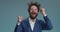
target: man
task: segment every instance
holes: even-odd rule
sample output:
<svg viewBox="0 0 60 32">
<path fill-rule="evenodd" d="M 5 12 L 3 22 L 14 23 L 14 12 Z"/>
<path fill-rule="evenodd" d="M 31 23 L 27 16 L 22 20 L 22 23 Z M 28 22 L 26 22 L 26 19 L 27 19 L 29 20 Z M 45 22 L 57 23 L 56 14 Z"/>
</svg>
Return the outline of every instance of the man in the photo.
<svg viewBox="0 0 60 32">
<path fill-rule="evenodd" d="M 29 6 L 28 10 L 29 14 L 29 17 L 26 19 L 22 20 L 22 16 L 19 16 L 18 19 L 18 23 L 15 28 L 14 32 L 42 32 L 42 30 L 51 30 L 52 29 L 52 25 L 50 20 L 47 15 L 46 16 L 45 9 L 44 8 L 40 8 L 40 3 L 39 5 L 36 1 L 36 3 L 30 3 Z M 43 15 L 44 21 L 42 20 L 38 20 L 37 17 L 39 12 Z"/>
</svg>

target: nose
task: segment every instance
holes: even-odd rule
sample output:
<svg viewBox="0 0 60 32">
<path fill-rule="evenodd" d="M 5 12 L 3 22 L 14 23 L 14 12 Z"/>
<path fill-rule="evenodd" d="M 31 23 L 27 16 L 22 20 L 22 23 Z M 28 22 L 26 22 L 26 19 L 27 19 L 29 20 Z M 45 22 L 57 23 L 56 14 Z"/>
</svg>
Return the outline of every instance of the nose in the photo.
<svg viewBox="0 0 60 32">
<path fill-rule="evenodd" d="M 32 12 L 35 12 L 35 9 L 32 9 Z"/>
</svg>

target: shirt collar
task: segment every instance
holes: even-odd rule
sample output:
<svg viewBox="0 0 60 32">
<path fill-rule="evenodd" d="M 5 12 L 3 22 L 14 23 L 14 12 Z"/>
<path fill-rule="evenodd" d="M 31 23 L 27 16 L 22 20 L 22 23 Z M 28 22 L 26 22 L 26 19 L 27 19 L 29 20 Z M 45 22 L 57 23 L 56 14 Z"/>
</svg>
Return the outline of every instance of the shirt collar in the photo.
<svg viewBox="0 0 60 32">
<path fill-rule="evenodd" d="M 33 22 L 37 21 L 36 20 L 35 18 L 34 21 L 32 21 L 30 17 L 29 16 L 29 21 Z"/>
</svg>

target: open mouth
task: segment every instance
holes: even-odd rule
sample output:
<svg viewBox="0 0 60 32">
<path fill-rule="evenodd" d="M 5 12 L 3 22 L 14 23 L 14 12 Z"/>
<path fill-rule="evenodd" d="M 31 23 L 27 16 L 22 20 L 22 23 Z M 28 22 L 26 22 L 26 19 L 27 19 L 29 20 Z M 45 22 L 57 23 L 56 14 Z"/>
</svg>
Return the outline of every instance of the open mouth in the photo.
<svg viewBox="0 0 60 32">
<path fill-rule="evenodd" d="M 31 13 L 32 16 L 35 16 L 37 14 L 35 13 Z"/>
</svg>

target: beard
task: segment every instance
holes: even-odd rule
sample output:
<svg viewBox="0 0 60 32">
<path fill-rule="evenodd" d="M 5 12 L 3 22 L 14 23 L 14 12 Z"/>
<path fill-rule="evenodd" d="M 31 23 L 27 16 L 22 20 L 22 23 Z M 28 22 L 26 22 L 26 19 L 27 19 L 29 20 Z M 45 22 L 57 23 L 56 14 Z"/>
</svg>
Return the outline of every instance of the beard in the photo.
<svg viewBox="0 0 60 32">
<path fill-rule="evenodd" d="M 30 18 L 33 19 L 35 19 L 38 15 L 38 13 L 29 13 L 30 14 Z M 32 15 L 34 14 L 34 16 Z"/>
</svg>

